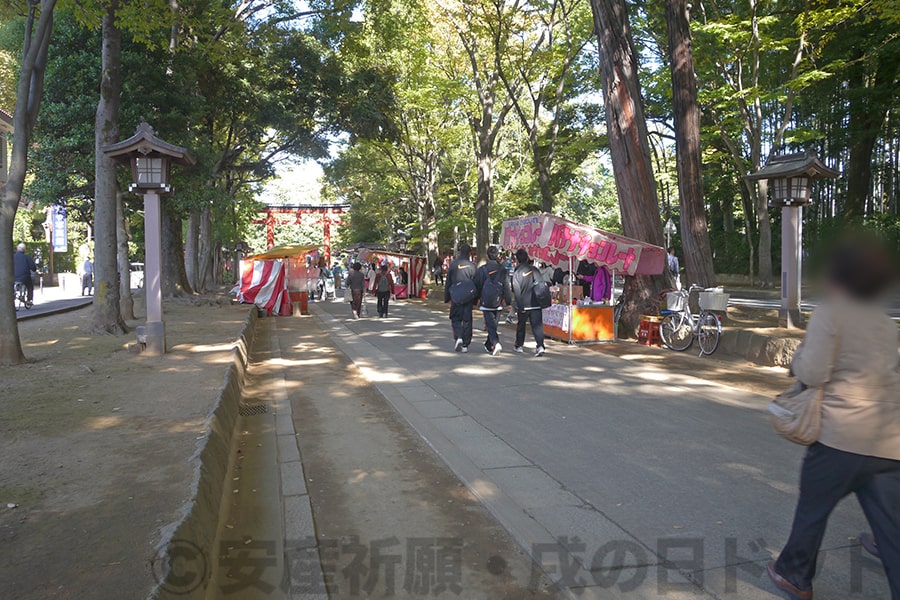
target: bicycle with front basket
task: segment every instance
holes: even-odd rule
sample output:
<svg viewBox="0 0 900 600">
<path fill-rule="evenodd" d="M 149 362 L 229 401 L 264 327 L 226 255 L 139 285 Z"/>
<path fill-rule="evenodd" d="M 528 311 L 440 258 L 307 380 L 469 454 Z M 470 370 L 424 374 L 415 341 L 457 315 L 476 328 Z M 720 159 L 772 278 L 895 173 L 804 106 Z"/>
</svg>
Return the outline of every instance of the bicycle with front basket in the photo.
<svg viewBox="0 0 900 600">
<path fill-rule="evenodd" d="M 719 312 L 724 312 L 727 306 L 728 294 L 720 294 L 697 285 L 693 285 L 687 290 L 673 291 L 666 294 L 668 309 L 660 311 L 663 318 L 660 324 L 660 336 L 663 343 L 669 348 L 676 351 L 684 351 L 692 346 L 695 338 L 699 341 L 700 356 L 713 354 L 718 347 L 722 332 L 722 319 Z M 690 311 L 690 299 L 693 292 L 698 292 L 700 311 L 697 315 Z"/>
</svg>

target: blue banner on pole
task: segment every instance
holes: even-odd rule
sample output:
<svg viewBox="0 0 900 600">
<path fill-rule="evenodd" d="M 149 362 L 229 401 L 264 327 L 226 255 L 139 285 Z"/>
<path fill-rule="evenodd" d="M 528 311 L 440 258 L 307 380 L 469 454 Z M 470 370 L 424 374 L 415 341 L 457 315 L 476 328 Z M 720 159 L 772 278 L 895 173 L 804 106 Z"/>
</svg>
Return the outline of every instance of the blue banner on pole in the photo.
<svg viewBox="0 0 900 600">
<path fill-rule="evenodd" d="M 57 205 L 51 205 L 52 216 L 53 238 L 53 248 L 54 252 L 68 252 L 67 227 L 67 216 L 65 208 Z"/>
</svg>

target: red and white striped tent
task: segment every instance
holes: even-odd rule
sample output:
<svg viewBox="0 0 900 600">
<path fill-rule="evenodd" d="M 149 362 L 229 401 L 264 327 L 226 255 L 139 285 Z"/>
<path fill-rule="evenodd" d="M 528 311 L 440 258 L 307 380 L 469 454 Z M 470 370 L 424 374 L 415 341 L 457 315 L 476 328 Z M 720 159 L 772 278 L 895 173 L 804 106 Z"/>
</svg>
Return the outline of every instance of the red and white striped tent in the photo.
<svg viewBox="0 0 900 600">
<path fill-rule="evenodd" d="M 318 246 L 309 246 L 291 245 L 274 248 L 264 253 L 249 258 L 241 262 L 241 282 L 233 289 L 241 303 L 253 303 L 271 315 L 292 315 L 290 292 L 309 291 L 310 280 L 315 281 L 318 276 L 316 264 L 318 260 Z"/>
</svg>

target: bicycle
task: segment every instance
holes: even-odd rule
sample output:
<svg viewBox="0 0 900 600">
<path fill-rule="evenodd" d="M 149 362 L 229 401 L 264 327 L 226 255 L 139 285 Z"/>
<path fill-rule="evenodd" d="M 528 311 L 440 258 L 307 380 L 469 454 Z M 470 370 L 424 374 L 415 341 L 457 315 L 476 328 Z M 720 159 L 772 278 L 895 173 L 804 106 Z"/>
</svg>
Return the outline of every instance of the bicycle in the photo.
<svg viewBox="0 0 900 600">
<path fill-rule="evenodd" d="M 670 294 L 674 295 L 674 302 L 669 303 L 670 309 L 659 311 L 664 317 L 660 325 L 660 336 L 664 344 L 670 349 L 676 351 L 685 351 L 693 345 L 694 338 L 698 339 L 701 351 L 700 356 L 713 354 L 719 345 L 722 329 L 721 316 L 714 311 L 724 310 L 719 303 L 713 307 L 704 306 L 704 296 L 700 296 L 700 314 L 692 314 L 690 310 L 690 297 L 693 292 L 710 292 L 701 286 L 691 285 L 688 291 L 682 290 L 668 293 L 666 298 L 671 298 Z M 725 302 L 727 306 L 727 296 Z"/>
<path fill-rule="evenodd" d="M 25 283 L 18 281 L 14 283 L 14 291 L 16 307 L 16 312 L 21 308 L 29 309 L 33 306 L 32 302 L 28 300 L 27 293 L 27 289 Z"/>
</svg>

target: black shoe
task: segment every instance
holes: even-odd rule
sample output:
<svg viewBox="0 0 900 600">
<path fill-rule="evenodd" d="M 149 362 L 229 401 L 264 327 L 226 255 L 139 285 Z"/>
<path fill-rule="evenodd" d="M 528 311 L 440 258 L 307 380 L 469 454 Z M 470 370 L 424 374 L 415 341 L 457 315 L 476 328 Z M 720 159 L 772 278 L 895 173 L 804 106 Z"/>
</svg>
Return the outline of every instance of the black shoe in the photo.
<svg viewBox="0 0 900 600">
<path fill-rule="evenodd" d="M 489 345 L 489 342 L 487 341 L 486 340 L 483 344 L 484 349 L 486 353 L 491 354 L 492 351 Z"/>
<path fill-rule="evenodd" d="M 794 600 L 812 600 L 813 596 L 813 589 L 803 590 L 778 573 L 775 568 L 775 561 L 770 561 L 767 566 L 767 571 L 771 580 L 778 588 L 787 593 Z"/>
</svg>

